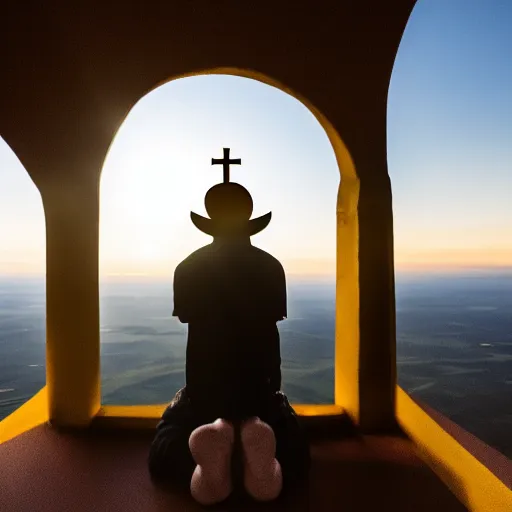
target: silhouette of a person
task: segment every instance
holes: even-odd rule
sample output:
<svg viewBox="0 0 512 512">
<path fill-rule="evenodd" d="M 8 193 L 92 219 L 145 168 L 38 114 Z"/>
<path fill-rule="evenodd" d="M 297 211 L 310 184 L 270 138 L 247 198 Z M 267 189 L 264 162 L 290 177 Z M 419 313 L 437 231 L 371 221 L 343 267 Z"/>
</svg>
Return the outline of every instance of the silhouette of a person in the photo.
<svg viewBox="0 0 512 512">
<path fill-rule="evenodd" d="M 280 342 L 276 323 L 287 317 L 285 272 L 279 261 L 269 254 L 251 244 L 250 237 L 264 229 L 270 221 L 272 213 L 250 220 L 253 204 L 250 193 L 239 184 L 229 182 L 229 164 L 242 162 L 229 159 L 229 149 L 224 149 L 225 159 L 211 163 L 224 163 L 224 182 L 211 188 L 204 199 L 209 219 L 191 212 L 191 218 L 197 228 L 213 237 L 212 243 L 195 251 L 176 267 L 174 279 L 174 315 L 189 326 L 186 359 L 186 384 L 164 413 L 151 448 L 149 462 L 151 474 L 157 479 L 180 479 L 188 484 L 195 499 L 205 504 L 223 501 L 233 490 L 231 461 L 235 437 L 239 437 L 243 453 L 245 489 L 257 500 L 271 500 L 279 495 L 283 485 L 305 475 L 309 465 L 309 449 L 293 410 L 281 391 Z"/>
</svg>

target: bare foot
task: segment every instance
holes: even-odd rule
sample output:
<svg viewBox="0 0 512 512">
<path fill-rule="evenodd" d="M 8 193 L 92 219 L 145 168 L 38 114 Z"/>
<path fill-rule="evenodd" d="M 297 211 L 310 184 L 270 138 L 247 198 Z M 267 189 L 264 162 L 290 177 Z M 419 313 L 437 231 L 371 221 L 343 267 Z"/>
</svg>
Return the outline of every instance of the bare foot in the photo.
<svg viewBox="0 0 512 512">
<path fill-rule="evenodd" d="M 252 418 L 243 424 L 241 428 L 241 438 L 244 454 L 244 482 L 247 492 L 255 499 L 259 501 L 270 501 L 278 497 L 282 488 L 282 473 L 280 463 L 275 459 L 276 446 L 276 442 L 273 430 L 269 425 L 263 422 L 258 418 Z"/>
<path fill-rule="evenodd" d="M 230 494 L 232 490 L 231 473 L 231 461 L 234 439 L 234 429 L 230 423 L 222 419 L 217 419 L 214 423 L 203 425 L 194 430 L 189 439 L 189 447 L 192 455 L 197 465 L 192 476 L 190 487 L 193 498 L 203 505 L 210 505 L 224 501 Z"/>
</svg>

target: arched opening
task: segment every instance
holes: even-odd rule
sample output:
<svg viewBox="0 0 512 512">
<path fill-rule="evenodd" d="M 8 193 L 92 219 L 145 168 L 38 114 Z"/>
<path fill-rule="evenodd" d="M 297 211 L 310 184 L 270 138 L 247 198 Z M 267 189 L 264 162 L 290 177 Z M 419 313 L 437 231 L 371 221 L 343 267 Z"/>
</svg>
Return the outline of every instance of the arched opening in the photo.
<svg viewBox="0 0 512 512">
<path fill-rule="evenodd" d="M 508 58 L 512 47 L 512 37 L 508 28 L 512 20 L 512 8 L 497 2 L 474 3 L 463 7 L 440 0 L 418 2 L 405 31 L 393 71 L 388 104 L 388 143 L 389 167 L 393 185 L 397 308 L 397 351 L 398 383 L 415 398 L 436 409 L 479 438 L 508 456 L 512 457 L 510 390 L 512 366 L 512 325 L 510 293 L 512 289 L 512 218 L 510 158 L 512 79 Z"/>
<path fill-rule="evenodd" d="M 172 277 L 175 265 L 189 253 L 212 240 L 194 229 L 189 217 L 191 210 L 204 214 L 203 196 L 209 187 L 221 181 L 220 172 L 211 166 L 211 157 L 218 157 L 222 147 L 231 147 L 234 157 L 242 157 L 242 166 L 232 170 L 233 180 L 245 185 L 253 196 L 256 216 L 272 210 L 274 219 L 267 230 L 253 238 L 253 243 L 280 259 L 288 274 L 288 302 L 289 318 L 280 325 L 283 367 L 283 388 L 294 402 L 322 404 L 334 402 L 334 343 L 336 268 L 336 212 L 354 216 L 356 201 L 337 201 L 340 159 L 312 113 L 297 100 L 278 89 L 234 74 L 232 70 L 220 70 L 218 74 L 181 78 L 157 87 L 134 106 L 117 135 L 104 165 L 101 186 L 100 271 L 102 404 L 150 404 L 166 402 L 184 382 L 184 363 L 187 329 L 172 317 Z"/>
<path fill-rule="evenodd" d="M 45 282 L 45 221 L 41 197 L 39 192 L 15 154 L 4 140 L 0 138 L 0 330 L 0 422 L 31 398 L 44 386 L 46 381 L 45 368 L 46 311 Z"/>
</svg>

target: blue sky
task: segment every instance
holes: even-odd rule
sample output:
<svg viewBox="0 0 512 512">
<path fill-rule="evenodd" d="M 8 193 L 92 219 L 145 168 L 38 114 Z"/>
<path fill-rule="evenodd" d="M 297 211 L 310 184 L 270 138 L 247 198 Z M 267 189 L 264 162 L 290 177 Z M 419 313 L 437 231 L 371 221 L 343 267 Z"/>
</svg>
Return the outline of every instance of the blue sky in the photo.
<svg viewBox="0 0 512 512">
<path fill-rule="evenodd" d="M 168 275 L 187 253 L 211 240 L 194 228 L 189 218 L 190 209 L 204 215 L 203 197 L 208 188 L 222 179 L 222 169 L 210 165 L 212 157 L 222 157 L 222 147 L 232 147 L 232 156 L 242 158 L 242 166 L 233 167 L 231 180 L 241 182 L 253 195 L 256 216 L 272 210 L 274 219 L 265 231 L 253 238 L 254 243 L 278 256 L 290 273 L 333 275 L 335 250 L 335 202 L 339 176 L 332 149 L 320 125 L 301 103 L 280 91 L 248 79 L 226 76 L 202 76 L 173 81 L 150 93 L 136 105 L 121 128 L 105 161 L 102 181 L 100 269 L 103 276 L 121 274 Z M 411 16 L 398 53 L 390 85 L 388 109 L 388 160 L 393 189 L 396 261 L 399 268 L 472 265 L 512 265 L 512 103 L 512 29 L 512 2 L 473 0 L 420 0 Z M 38 192 L 7 145 L 0 140 L 0 218 L 10 220 L 0 223 L 0 274 L 44 273 L 44 221 Z"/>
<path fill-rule="evenodd" d="M 512 237 L 506 233 L 512 233 L 512 70 L 510 59 L 512 53 L 512 2 L 469 0 L 430 0 L 417 2 L 401 42 L 391 81 L 388 105 L 388 164 L 393 185 L 397 259 L 402 260 L 410 253 L 412 260 L 470 262 L 485 264 L 512 264 Z"/>
</svg>

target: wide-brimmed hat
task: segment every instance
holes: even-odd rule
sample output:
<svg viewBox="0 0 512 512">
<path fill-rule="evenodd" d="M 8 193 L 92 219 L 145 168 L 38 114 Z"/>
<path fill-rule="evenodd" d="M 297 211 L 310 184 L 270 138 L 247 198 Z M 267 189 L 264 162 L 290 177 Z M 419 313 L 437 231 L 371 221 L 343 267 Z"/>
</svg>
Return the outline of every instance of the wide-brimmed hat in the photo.
<svg viewBox="0 0 512 512">
<path fill-rule="evenodd" d="M 260 232 L 267 227 L 271 219 L 271 212 L 250 220 L 253 210 L 253 202 L 250 193 L 242 185 L 229 181 L 229 164 L 241 164 L 241 159 L 229 159 L 229 148 L 224 148 L 224 159 L 212 159 L 212 165 L 220 164 L 224 165 L 224 182 L 216 185 L 209 189 L 205 197 L 205 206 L 210 219 L 191 212 L 191 220 L 199 230 L 213 237 L 222 236 L 252 236 Z"/>
<path fill-rule="evenodd" d="M 232 182 L 214 185 L 207 193 L 205 197 L 205 206 L 210 219 L 191 212 L 191 220 L 199 230 L 211 236 L 239 236 L 243 235 L 252 236 L 260 232 L 267 227 L 271 219 L 271 212 L 256 218 L 250 219 L 253 209 L 253 203 L 251 195 L 242 185 Z"/>
</svg>

